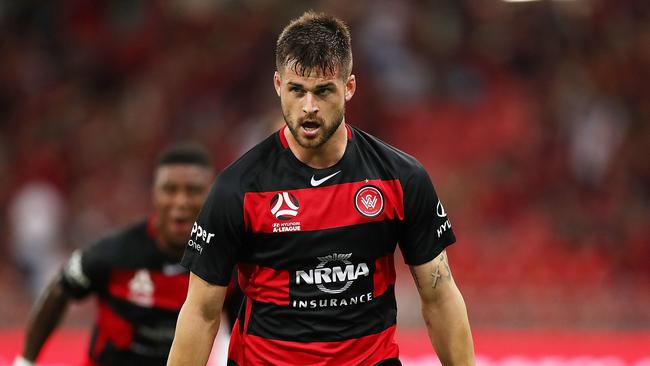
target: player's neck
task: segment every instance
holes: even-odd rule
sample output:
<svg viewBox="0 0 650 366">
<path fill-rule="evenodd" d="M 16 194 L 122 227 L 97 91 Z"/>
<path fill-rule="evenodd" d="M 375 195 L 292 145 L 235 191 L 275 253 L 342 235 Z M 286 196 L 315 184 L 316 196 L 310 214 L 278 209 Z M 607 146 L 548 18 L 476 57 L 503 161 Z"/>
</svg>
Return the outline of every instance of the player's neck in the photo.
<svg viewBox="0 0 650 366">
<path fill-rule="evenodd" d="M 304 148 L 295 140 L 289 129 L 285 129 L 284 133 L 291 151 L 298 160 L 307 165 L 315 169 L 324 169 L 335 165 L 344 155 L 347 144 L 348 135 L 345 120 L 343 120 L 335 132 L 327 142 L 317 148 Z"/>
</svg>

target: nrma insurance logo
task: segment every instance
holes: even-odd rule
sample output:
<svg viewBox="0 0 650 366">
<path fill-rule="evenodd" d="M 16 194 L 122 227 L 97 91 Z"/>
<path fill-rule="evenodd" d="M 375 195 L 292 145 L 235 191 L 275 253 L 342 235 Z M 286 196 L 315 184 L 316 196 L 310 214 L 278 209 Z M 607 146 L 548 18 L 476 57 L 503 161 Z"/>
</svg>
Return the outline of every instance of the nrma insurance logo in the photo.
<svg viewBox="0 0 650 366">
<path fill-rule="evenodd" d="M 351 253 L 345 254 L 335 254 L 322 257 L 317 257 L 320 262 L 315 269 L 303 270 L 296 271 L 296 284 L 306 283 L 307 284 L 315 284 L 320 291 L 330 294 L 339 294 L 345 291 L 352 285 L 354 281 L 360 277 L 365 277 L 369 275 L 369 269 L 366 263 L 359 263 L 355 265 L 349 260 L 352 255 Z"/>
<path fill-rule="evenodd" d="M 270 211 L 273 216 L 280 221 L 272 224 L 274 233 L 281 232 L 292 232 L 301 231 L 300 222 L 290 221 L 298 215 L 300 207 L 298 199 L 290 192 L 279 192 L 273 196 L 270 202 Z"/>
<path fill-rule="evenodd" d="M 368 283 L 364 284 L 372 276 L 368 264 L 362 262 L 356 264 L 351 261 L 352 253 L 343 254 L 333 253 L 333 254 L 317 258 L 319 262 L 315 268 L 295 271 L 295 284 L 301 287 L 305 286 L 309 288 L 315 286 L 319 291 L 302 292 L 296 289 L 295 296 L 290 303 L 294 308 L 303 309 L 329 308 L 355 305 L 373 301 L 373 294 Z M 360 287 L 354 284 L 360 280 Z"/>
</svg>

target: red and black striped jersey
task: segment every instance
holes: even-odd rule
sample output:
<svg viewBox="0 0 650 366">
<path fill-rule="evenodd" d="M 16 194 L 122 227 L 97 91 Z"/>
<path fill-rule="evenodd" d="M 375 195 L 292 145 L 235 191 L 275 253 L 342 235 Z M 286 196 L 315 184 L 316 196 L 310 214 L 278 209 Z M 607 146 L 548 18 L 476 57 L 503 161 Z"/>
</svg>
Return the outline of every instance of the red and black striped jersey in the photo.
<svg viewBox="0 0 650 366">
<path fill-rule="evenodd" d="M 67 293 L 74 298 L 83 298 L 91 294 L 97 295 L 98 311 L 89 349 L 89 365 L 165 365 L 173 338 L 178 314 L 186 296 L 189 278 L 187 270 L 176 261 L 169 258 L 159 250 L 153 237 L 153 225 L 142 222 L 106 238 L 84 249 L 75 251 L 63 269 L 62 284 Z"/>
<path fill-rule="evenodd" d="M 393 338 L 396 320 L 394 252 L 398 243 L 406 262 L 411 265 L 423 264 L 433 259 L 455 240 L 447 215 L 425 170 L 417 160 L 358 129 L 348 127 L 348 140 L 345 153 L 338 163 L 328 169 L 314 169 L 300 162 L 289 149 L 282 129 L 252 149 L 222 172 L 217 178 L 194 226 L 182 263 L 194 273 L 210 283 L 224 286 L 228 284 L 233 266 L 239 264 L 238 279 L 246 298 L 231 337 L 228 365 L 374 365 L 382 361 L 398 358 L 398 348 Z"/>
</svg>

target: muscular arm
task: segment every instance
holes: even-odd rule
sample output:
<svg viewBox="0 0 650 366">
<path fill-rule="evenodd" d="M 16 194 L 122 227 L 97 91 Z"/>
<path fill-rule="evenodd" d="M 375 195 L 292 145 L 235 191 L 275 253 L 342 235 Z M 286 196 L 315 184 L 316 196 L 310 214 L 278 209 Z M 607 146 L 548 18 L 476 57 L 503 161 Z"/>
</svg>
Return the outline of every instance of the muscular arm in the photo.
<svg viewBox="0 0 650 366">
<path fill-rule="evenodd" d="M 25 344 L 23 349 L 22 356 L 27 361 L 34 362 L 38 356 L 39 352 L 51 333 L 59 324 L 67 308 L 69 298 L 64 291 L 59 274 L 50 284 L 35 304 L 28 324 Z"/>
<path fill-rule="evenodd" d="M 431 261 L 422 265 L 409 267 L 420 295 L 423 316 L 431 342 L 435 349 L 443 365 L 475 365 L 472 339 L 465 304 L 461 294 L 453 281 L 445 250 L 440 255 Z"/>
<path fill-rule="evenodd" d="M 219 327 L 221 314 L 227 287 L 210 284 L 191 272 L 187 297 L 181 309 L 176 328 L 175 335 L 167 365 L 171 366 L 178 365 L 205 365 L 209 358 L 213 343 Z"/>
</svg>

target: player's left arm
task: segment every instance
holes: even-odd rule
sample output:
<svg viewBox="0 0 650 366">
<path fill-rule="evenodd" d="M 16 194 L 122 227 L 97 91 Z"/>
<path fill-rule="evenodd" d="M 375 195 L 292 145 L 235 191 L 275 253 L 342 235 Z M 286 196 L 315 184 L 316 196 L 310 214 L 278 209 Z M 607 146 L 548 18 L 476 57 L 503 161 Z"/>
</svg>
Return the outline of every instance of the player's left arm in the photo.
<svg viewBox="0 0 650 366">
<path fill-rule="evenodd" d="M 475 365 L 473 343 L 466 308 L 463 298 L 453 279 L 446 252 L 442 251 L 436 258 L 422 265 L 410 266 L 412 275 L 421 299 L 422 314 L 425 322 L 430 340 L 435 349 L 442 364 L 446 366 L 451 365 Z"/>
</svg>

